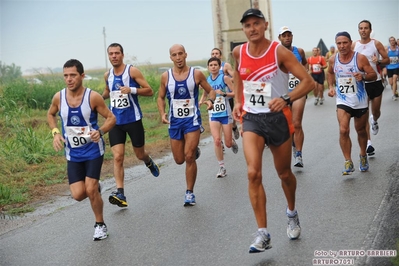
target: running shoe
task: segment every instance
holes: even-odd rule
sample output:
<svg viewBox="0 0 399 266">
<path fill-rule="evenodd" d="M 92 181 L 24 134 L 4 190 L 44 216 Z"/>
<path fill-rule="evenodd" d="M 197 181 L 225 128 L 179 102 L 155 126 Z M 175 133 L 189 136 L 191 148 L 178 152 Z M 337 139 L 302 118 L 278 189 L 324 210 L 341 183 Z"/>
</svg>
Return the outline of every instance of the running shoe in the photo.
<svg viewBox="0 0 399 266">
<path fill-rule="evenodd" d="M 193 193 L 187 192 L 186 191 L 185 198 L 184 206 L 194 206 L 196 203 L 195 199 L 195 195 Z"/>
<path fill-rule="evenodd" d="M 220 167 L 219 171 L 217 175 L 217 178 L 221 178 L 226 176 L 226 169 L 224 167 Z"/>
<path fill-rule="evenodd" d="M 93 240 L 96 241 L 98 241 L 107 238 L 108 234 L 107 228 L 105 224 L 101 225 L 97 224 L 95 224 L 94 229 L 95 227 L 95 231 L 93 236 Z"/>
<path fill-rule="evenodd" d="M 237 154 L 238 152 L 238 147 L 237 143 L 233 140 L 232 147 L 231 148 L 234 154 Z"/>
<path fill-rule="evenodd" d="M 265 234 L 267 233 L 260 231 L 258 231 L 254 234 L 255 238 L 249 249 L 249 253 L 256 253 L 263 252 L 268 249 L 272 248 L 271 242 L 271 238 L 269 233 Z"/>
<path fill-rule="evenodd" d="M 367 160 L 367 155 L 365 156 L 361 156 L 360 154 L 360 161 L 359 170 L 362 172 L 368 171 L 369 167 L 368 158 Z"/>
<path fill-rule="evenodd" d="M 317 105 L 319 101 L 319 98 L 315 98 L 314 105 Z"/>
<path fill-rule="evenodd" d="M 196 160 L 200 157 L 201 153 L 201 151 L 199 147 L 197 147 L 196 154 Z"/>
<path fill-rule="evenodd" d="M 287 232 L 287 236 L 292 240 L 298 239 L 300 235 L 301 231 L 301 229 L 299 219 L 297 211 L 293 217 L 292 215 L 292 217 L 287 214 L 288 220 Z"/>
<path fill-rule="evenodd" d="M 237 125 L 236 126 L 232 128 L 234 137 L 236 140 L 239 139 L 240 133 L 239 135 L 239 131 Z"/>
<path fill-rule="evenodd" d="M 398 97 L 399 96 L 393 95 L 392 98 L 393 101 L 397 101 Z"/>
<path fill-rule="evenodd" d="M 355 171 L 354 166 L 352 161 L 349 160 L 345 161 L 344 168 L 344 170 L 342 172 L 343 175 L 350 175 L 351 173 Z"/>
<path fill-rule="evenodd" d="M 295 158 L 295 162 L 294 166 L 297 167 L 302 167 L 304 166 L 303 163 L 302 155 L 300 151 L 297 151 L 296 154 Z"/>
<path fill-rule="evenodd" d="M 148 168 L 149 168 L 153 176 L 158 177 L 160 173 L 159 167 L 158 166 L 153 160 L 150 156 L 149 159 L 150 157 L 150 161 L 149 163 L 145 163 L 147 167 Z"/>
<path fill-rule="evenodd" d="M 379 130 L 378 122 L 374 121 L 373 116 L 374 115 L 370 115 L 369 121 L 370 123 L 370 128 L 373 135 L 377 135 Z"/>
<path fill-rule="evenodd" d="M 119 191 L 113 191 L 109 197 L 109 202 L 114 205 L 116 205 L 120 207 L 127 207 L 128 205 L 126 199 L 126 198 L 123 194 L 118 192 Z"/>
<path fill-rule="evenodd" d="M 374 155 L 375 154 L 375 150 L 373 146 L 370 144 L 371 145 L 367 145 L 366 154 L 367 152 L 368 156 Z"/>
<path fill-rule="evenodd" d="M 324 99 L 325 98 L 320 98 L 319 104 L 322 105 L 323 105 Z"/>
</svg>

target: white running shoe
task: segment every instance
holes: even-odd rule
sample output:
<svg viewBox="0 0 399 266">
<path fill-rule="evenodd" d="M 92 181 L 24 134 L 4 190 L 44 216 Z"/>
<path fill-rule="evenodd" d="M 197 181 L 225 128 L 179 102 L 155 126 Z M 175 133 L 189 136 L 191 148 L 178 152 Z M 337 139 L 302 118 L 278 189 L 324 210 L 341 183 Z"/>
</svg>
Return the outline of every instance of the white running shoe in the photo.
<svg viewBox="0 0 399 266">
<path fill-rule="evenodd" d="M 301 231 L 300 223 L 299 220 L 298 213 L 296 213 L 295 216 L 291 217 L 287 214 L 288 220 L 287 233 L 288 237 L 292 240 L 298 239 L 300 235 Z"/>
<path fill-rule="evenodd" d="M 224 167 L 220 167 L 219 171 L 217 175 L 217 178 L 221 178 L 226 176 L 226 172 L 227 172 L 225 168 Z"/>
<path fill-rule="evenodd" d="M 249 249 L 249 253 L 256 253 L 263 252 L 268 249 L 272 248 L 270 235 L 260 231 L 257 231 L 255 234 L 255 238 Z"/>
<path fill-rule="evenodd" d="M 370 129 L 373 135 L 377 135 L 379 130 L 378 122 L 374 121 L 373 116 L 374 115 L 370 115 L 369 121 L 370 123 Z"/>
<path fill-rule="evenodd" d="M 95 224 L 94 229 L 95 227 L 95 231 L 93 236 L 93 240 L 96 241 L 101 240 L 107 238 L 108 234 L 107 228 L 105 224 L 101 225 L 97 224 Z"/>
</svg>

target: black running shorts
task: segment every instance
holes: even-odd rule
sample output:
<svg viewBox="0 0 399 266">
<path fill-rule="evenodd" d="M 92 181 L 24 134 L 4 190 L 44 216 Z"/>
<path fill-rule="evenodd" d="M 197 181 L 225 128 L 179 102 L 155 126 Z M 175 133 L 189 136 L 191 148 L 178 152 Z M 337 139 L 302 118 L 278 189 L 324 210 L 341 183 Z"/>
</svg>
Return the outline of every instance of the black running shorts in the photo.
<svg viewBox="0 0 399 266">
<path fill-rule="evenodd" d="M 139 148 L 145 145 L 145 137 L 144 128 L 141 120 L 138 121 L 127 124 L 121 125 L 116 125 L 109 131 L 109 135 L 110 145 L 111 147 L 118 144 L 125 144 L 126 142 L 126 138 L 127 134 L 128 134 L 131 140 L 133 148 L 134 147 Z"/>
<path fill-rule="evenodd" d="M 263 113 L 259 114 L 245 113 L 242 118 L 242 126 L 243 132 L 249 131 L 255 133 L 260 136 L 264 137 L 267 146 L 273 145 L 278 146 L 282 144 L 290 138 L 290 130 L 288 122 L 286 117 L 283 112 L 278 112 L 274 113 Z"/>
</svg>

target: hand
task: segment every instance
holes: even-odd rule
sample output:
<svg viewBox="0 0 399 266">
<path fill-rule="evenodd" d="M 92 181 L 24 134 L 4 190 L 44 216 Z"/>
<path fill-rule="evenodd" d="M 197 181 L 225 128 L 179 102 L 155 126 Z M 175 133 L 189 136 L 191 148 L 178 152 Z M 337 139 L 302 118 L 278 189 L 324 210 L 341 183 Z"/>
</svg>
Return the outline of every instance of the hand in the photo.
<svg viewBox="0 0 399 266">
<path fill-rule="evenodd" d="M 53 140 L 53 144 L 54 150 L 58 152 L 59 151 L 60 151 L 64 148 L 64 144 L 66 143 L 65 139 L 63 138 L 61 134 L 55 134 Z"/>
<path fill-rule="evenodd" d="M 219 95 L 222 95 L 226 92 L 221 91 L 223 90 L 217 89 L 219 90 L 215 90 L 215 93 Z"/>
<path fill-rule="evenodd" d="M 234 120 L 235 120 L 239 122 L 241 120 L 241 116 L 242 112 L 241 113 L 242 107 L 241 103 L 236 103 L 234 104 L 234 108 L 232 112 L 232 113 Z"/>
<path fill-rule="evenodd" d="M 287 106 L 287 102 L 284 99 L 280 98 L 274 98 L 268 103 L 270 111 L 273 112 L 277 112 L 282 111 L 283 108 Z"/>
<path fill-rule="evenodd" d="M 330 97 L 334 97 L 336 93 L 334 86 L 330 86 L 329 88 L 328 95 Z"/>
<path fill-rule="evenodd" d="M 121 93 L 126 94 L 130 94 L 131 92 L 131 91 L 130 87 L 122 86 L 120 88 Z"/>
<path fill-rule="evenodd" d="M 356 81 L 362 81 L 363 79 L 363 77 L 361 73 L 357 72 L 353 73 L 354 78 L 355 76 Z"/>
<path fill-rule="evenodd" d="M 207 104 L 207 110 L 212 110 L 213 108 L 213 103 L 211 101 L 207 100 L 205 103 Z"/>
<path fill-rule="evenodd" d="M 93 142 L 98 143 L 100 141 L 101 137 L 101 135 L 99 131 L 98 130 L 94 130 L 89 132 L 90 137 Z"/>
<path fill-rule="evenodd" d="M 170 123 L 167 117 L 167 113 L 164 113 L 161 117 L 163 125 L 164 124 L 170 124 Z"/>
</svg>

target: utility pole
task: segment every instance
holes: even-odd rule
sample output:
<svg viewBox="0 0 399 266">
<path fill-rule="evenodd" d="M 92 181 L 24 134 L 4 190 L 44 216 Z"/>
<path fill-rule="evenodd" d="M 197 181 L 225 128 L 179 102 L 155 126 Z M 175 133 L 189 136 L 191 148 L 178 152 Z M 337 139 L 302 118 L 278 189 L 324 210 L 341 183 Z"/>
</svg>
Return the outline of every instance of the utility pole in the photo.
<svg viewBox="0 0 399 266">
<path fill-rule="evenodd" d="M 105 61 L 106 71 L 108 68 L 108 62 L 107 53 L 106 42 L 106 38 L 105 27 L 103 27 L 104 44 L 105 57 Z"/>
</svg>

